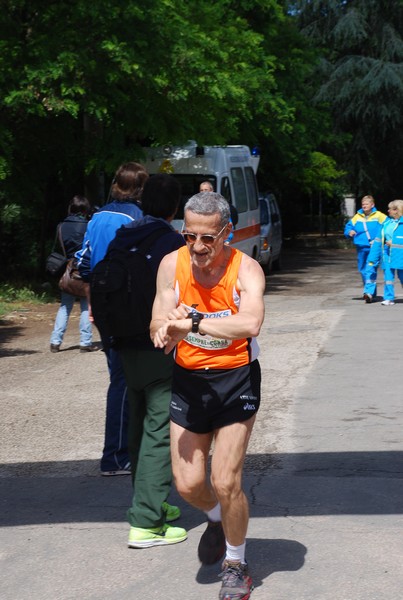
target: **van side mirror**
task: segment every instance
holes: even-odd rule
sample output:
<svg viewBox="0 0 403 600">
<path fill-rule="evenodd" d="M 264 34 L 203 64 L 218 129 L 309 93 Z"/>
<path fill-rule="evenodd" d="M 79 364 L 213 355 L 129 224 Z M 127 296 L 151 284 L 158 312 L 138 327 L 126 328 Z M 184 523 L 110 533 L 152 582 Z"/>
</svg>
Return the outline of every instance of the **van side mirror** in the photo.
<svg viewBox="0 0 403 600">
<path fill-rule="evenodd" d="M 239 218 L 238 216 L 238 212 L 236 208 L 233 204 L 230 204 L 230 210 L 231 218 L 234 228 L 235 230 L 235 228 L 238 223 Z"/>
</svg>

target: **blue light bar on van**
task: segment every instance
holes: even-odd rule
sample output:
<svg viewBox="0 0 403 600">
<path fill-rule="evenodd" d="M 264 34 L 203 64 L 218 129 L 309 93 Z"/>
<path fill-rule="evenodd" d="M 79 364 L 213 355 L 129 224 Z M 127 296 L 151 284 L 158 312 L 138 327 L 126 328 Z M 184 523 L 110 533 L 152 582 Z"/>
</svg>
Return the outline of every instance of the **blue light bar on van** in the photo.
<svg viewBox="0 0 403 600">
<path fill-rule="evenodd" d="M 252 156 L 260 156 L 260 148 L 256 146 L 252 148 L 251 152 Z"/>
</svg>

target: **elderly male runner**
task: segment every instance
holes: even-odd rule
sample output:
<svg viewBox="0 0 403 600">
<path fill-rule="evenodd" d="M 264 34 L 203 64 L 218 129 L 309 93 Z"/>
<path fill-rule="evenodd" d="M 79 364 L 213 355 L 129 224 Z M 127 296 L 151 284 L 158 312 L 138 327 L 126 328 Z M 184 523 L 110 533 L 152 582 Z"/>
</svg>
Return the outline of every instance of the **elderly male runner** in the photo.
<svg viewBox="0 0 403 600">
<path fill-rule="evenodd" d="M 247 600 L 253 588 L 245 557 L 245 541 L 249 516 L 248 502 L 241 486 L 244 458 L 260 401 L 260 367 L 257 359 L 258 347 L 255 338 L 259 333 L 264 317 L 264 299 L 265 279 L 261 267 L 254 259 L 223 243 L 231 230 L 229 204 L 220 194 L 202 192 L 190 198 L 185 206 L 184 234 L 186 246 L 164 257 L 159 268 L 151 331 L 155 346 L 170 352 L 176 345 L 171 406 L 171 447 L 173 474 L 178 491 L 185 500 L 207 513 L 208 525 L 199 543 L 198 554 L 202 564 L 214 564 L 226 552 L 223 567 L 220 600 Z M 208 455 L 214 439 L 214 450 L 211 463 L 211 479 L 207 480 Z"/>
</svg>

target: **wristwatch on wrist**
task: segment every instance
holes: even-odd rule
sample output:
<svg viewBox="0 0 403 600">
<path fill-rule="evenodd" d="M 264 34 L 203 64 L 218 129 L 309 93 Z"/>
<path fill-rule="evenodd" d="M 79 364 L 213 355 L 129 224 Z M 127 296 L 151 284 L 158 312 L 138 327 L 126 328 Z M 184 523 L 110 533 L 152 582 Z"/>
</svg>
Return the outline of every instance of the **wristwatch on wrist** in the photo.
<svg viewBox="0 0 403 600">
<path fill-rule="evenodd" d="M 204 318 L 203 314 L 196 311 L 197 310 L 192 310 L 187 317 L 192 319 L 192 325 L 191 332 L 194 333 L 198 333 L 199 331 L 199 327 L 200 321 Z"/>
</svg>

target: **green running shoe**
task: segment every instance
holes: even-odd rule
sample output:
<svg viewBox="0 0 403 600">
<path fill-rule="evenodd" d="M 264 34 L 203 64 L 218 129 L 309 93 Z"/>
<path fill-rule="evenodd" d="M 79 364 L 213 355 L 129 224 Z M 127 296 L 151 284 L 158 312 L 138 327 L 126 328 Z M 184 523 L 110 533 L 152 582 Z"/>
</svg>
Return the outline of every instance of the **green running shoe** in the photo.
<svg viewBox="0 0 403 600">
<path fill-rule="evenodd" d="M 173 527 L 166 524 L 162 527 L 152 528 L 150 529 L 131 527 L 129 535 L 128 546 L 132 548 L 143 548 L 161 545 L 166 545 L 179 543 L 187 539 L 187 533 L 185 529 L 177 527 Z"/>
<path fill-rule="evenodd" d="M 181 512 L 178 506 L 171 505 L 166 502 L 163 502 L 162 505 L 163 510 L 166 514 L 166 520 L 167 522 L 171 522 L 176 520 L 181 516 Z"/>
</svg>

